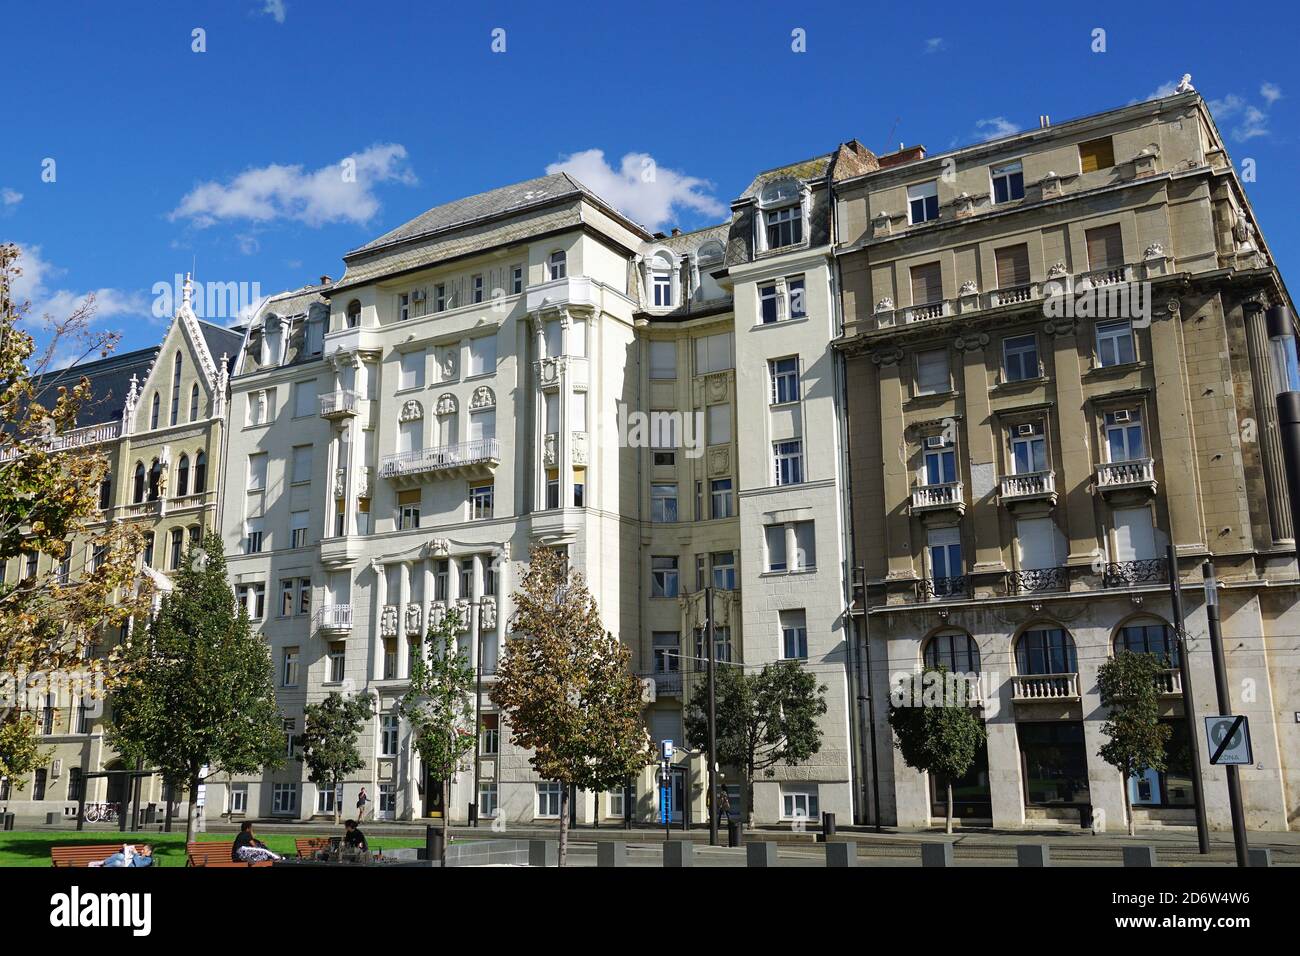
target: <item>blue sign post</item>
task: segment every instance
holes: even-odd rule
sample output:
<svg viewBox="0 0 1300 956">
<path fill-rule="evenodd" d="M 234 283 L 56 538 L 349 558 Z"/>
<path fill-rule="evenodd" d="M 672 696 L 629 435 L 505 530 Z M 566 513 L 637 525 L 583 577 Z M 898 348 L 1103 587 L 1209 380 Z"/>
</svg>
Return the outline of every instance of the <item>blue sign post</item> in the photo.
<svg viewBox="0 0 1300 956">
<path fill-rule="evenodd" d="M 670 829 L 672 808 L 671 763 L 674 753 L 674 741 L 665 739 L 661 743 L 660 806 L 661 820 L 666 832 Z"/>
</svg>

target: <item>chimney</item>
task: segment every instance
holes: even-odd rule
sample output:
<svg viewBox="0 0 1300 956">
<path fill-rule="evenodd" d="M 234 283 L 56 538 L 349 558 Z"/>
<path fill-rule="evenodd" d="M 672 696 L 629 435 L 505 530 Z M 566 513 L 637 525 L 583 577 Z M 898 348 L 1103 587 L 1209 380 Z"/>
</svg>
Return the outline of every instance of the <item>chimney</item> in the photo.
<svg viewBox="0 0 1300 956">
<path fill-rule="evenodd" d="M 1040 128 L 1046 128 L 1050 126 L 1050 116 L 1046 114 L 1041 114 L 1039 118 L 1040 122 Z"/>
<path fill-rule="evenodd" d="M 333 281 L 332 277 L 328 275 L 321 275 L 319 284 L 322 286 L 330 285 Z"/>
<path fill-rule="evenodd" d="M 671 230 L 671 235 L 675 237 L 680 236 L 681 232 L 680 228 L 674 227 Z"/>
</svg>

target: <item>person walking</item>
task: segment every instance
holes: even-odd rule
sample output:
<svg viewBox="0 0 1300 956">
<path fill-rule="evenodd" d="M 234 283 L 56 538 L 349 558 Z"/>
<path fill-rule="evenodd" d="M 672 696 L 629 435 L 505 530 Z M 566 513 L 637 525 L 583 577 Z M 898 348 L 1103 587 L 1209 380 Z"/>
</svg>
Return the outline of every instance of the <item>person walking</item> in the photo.
<svg viewBox="0 0 1300 956">
<path fill-rule="evenodd" d="M 367 791 L 363 785 L 359 792 L 356 805 L 358 823 L 364 819 L 366 808 L 369 801 Z"/>
</svg>

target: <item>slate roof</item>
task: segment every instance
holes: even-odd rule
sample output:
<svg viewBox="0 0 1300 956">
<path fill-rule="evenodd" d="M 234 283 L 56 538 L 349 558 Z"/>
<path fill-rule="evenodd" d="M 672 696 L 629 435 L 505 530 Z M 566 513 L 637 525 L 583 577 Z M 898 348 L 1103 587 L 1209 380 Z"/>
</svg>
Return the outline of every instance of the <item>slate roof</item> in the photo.
<svg viewBox="0 0 1300 956">
<path fill-rule="evenodd" d="M 806 181 L 824 178 L 834 157 L 833 153 L 819 156 L 799 162 L 786 165 L 759 173 L 736 201 L 740 202 L 757 196 L 764 186 L 773 181 L 790 177 Z"/>
<path fill-rule="evenodd" d="M 115 355 L 107 358 L 48 373 L 42 380 L 40 398 L 43 404 L 52 404 L 59 386 L 74 387 L 83 376 L 90 380 L 93 398 L 82 405 L 77 418 L 77 427 L 120 421 L 133 374 L 142 383 L 160 350 L 160 345 Z"/>
<path fill-rule="evenodd" d="M 199 327 L 214 364 L 219 366 L 223 354 L 227 355 L 227 372 L 233 369 L 236 357 L 243 340 L 243 328 L 225 328 L 199 319 Z"/>
<path fill-rule="evenodd" d="M 329 283 L 321 285 L 310 285 L 273 294 L 263 304 L 257 314 L 258 318 L 270 312 L 286 318 L 307 314 L 310 306 L 317 303 L 328 304 L 328 301 L 321 293 L 331 287 Z"/>
</svg>

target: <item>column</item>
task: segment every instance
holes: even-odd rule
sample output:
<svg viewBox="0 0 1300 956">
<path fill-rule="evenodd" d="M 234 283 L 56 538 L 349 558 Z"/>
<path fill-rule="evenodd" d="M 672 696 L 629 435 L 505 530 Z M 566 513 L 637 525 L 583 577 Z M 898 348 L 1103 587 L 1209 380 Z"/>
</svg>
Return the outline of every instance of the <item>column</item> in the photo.
<svg viewBox="0 0 1300 956">
<path fill-rule="evenodd" d="M 1090 492 L 1094 467 L 1087 436 L 1094 431 L 1083 396 L 1082 373 L 1076 329 L 1071 328 L 1068 332 L 1060 332 L 1052 343 L 1061 451 L 1059 493 L 1066 517 L 1069 551 L 1066 563 L 1070 567 L 1091 570 L 1098 556 L 1105 560 L 1099 541 L 1093 496 Z"/>
<path fill-rule="evenodd" d="M 470 607 L 470 640 L 469 654 L 471 667 L 477 668 L 478 662 L 478 646 L 480 641 L 472 640 L 476 632 L 481 630 L 481 607 Z M 475 554 L 468 559 L 473 569 L 473 581 L 470 598 L 477 601 L 482 595 L 482 584 L 483 580 L 481 562 L 481 555 Z"/>
<path fill-rule="evenodd" d="M 1278 424 L 1275 398 L 1279 384 L 1275 380 L 1269 354 L 1269 343 L 1263 306 L 1255 301 L 1243 304 L 1245 315 L 1245 325 L 1254 389 L 1256 412 L 1259 418 L 1257 432 L 1260 443 L 1269 519 L 1274 543 L 1294 539 Z"/>
<path fill-rule="evenodd" d="M 999 513 L 996 501 L 997 485 L 997 428 L 991 412 L 986 352 L 987 336 L 983 335 L 978 339 L 967 339 L 963 360 L 963 400 L 966 417 L 965 437 L 970 478 L 968 493 L 973 514 L 970 526 L 974 541 L 974 552 L 970 570 L 975 574 L 1006 571 L 1000 540 Z"/>
<path fill-rule="evenodd" d="M 561 353 L 563 359 L 558 398 L 559 403 L 559 432 L 557 440 L 557 466 L 559 470 L 559 507 L 564 508 L 572 507 L 573 497 L 571 407 L 573 391 L 571 378 L 572 370 L 568 359 L 571 328 L 571 318 L 567 310 L 561 315 Z"/>
<path fill-rule="evenodd" d="M 1205 448 L 1198 449 L 1193 431 L 1193 410 L 1189 402 L 1180 308 L 1176 307 L 1158 316 L 1153 316 L 1150 326 L 1151 359 L 1155 380 L 1155 400 L 1153 413 L 1158 422 L 1160 445 L 1157 467 L 1165 466 L 1160 492 L 1168 508 L 1171 540 L 1180 552 L 1197 553 L 1205 549 L 1207 539 L 1202 502 L 1200 461 L 1204 456 Z M 1205 303 L 1207 319 L 1222 321 L 1221 303 L 1217 296 Z M 1156 430 L 1148 426 L 1145 437 L 1149 445 Z M 1235 422 L 1235 406 L 1227 411 L 1230 423 Z M 1219 326 L 1214 339 L 1223 341 L 1223 326 Z M 1226 373 L 1228 359 L 1223 359 Z"/>
<path fill-rule="evenodd" d="M 372 590 L 372 643 L 377 644 L 378 653 L 375 654 L 372 669 L 372 679 L 380 681 L 383 677 L 383 655 L 382 615 L 386 600 L 387 580 L 386 567 L 377 561 L 370 564 L 375 576 L 375 580 Z"/>
<path fill-rule="evenodd" d="M 330 439 L 327 445 L 326 498 L 323 534 L 323 538 L 333 537 L 334 532 L 334 518 L 336 507 L 336 497 L 334 491 L 335 476 L 338 465 L 340 433 L 338 428 L 331 425 Z"/>
<path fill-rule="evenodd" d="M 410 600 L 412 565 L 410 561 L 402 561 L 399 567 L 399 589 L 397 613 L 398 627 L 397 645 L 398 663 L 397 674 L 403 678 L 410 678 L 410 645 L 406 630 L 406 607 Z"/>
</svg>

